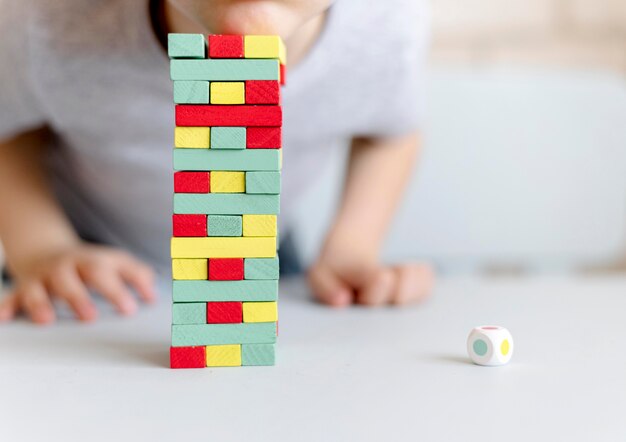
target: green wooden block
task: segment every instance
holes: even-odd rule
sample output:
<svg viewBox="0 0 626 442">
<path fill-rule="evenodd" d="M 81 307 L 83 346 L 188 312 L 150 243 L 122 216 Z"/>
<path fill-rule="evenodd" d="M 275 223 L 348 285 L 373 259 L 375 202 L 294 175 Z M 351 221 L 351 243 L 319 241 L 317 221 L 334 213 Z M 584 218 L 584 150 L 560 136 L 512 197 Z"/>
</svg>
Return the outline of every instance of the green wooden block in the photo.
<svg viewBox="0 0 626 442">
<path fill-rule="evenodd" d="M 173 282 L 173 302 L 216 302 L 239 301 L 276 301 L 278 298 L 278 280 L 251 280 L 229 281 L 187 280 L 177 280 Z"/>
<path fill-rule="evenodd" d="M 204 171 L 208 170 L 227 171 L 276 171 L 280 170 L 281 164 L 280 153 L 280 149 L 244 149 L 240 150 L 218 149 L 174 149 L 173 156 L 173 160 L 174 170 L 191 171 Z"/>
<path fill-rule="evenodd" d="M 182 34 L 170 33 L 168 36 L 168 56 L 173 59 L 176 58 L 205 58 L 205 37 L 201 34 Z"/>
<path fill-rule="evenodd" d="M 244 278 L 247 280 L 279 280 L 279 260 L 276 256 L 275 258 L 248 258 L 244 259 Z"/>
<path fill-rule="evenodd" d="M 175 81 L 173 86 L 174 100 L 175 104 L 209 104 L 209 82 L 201 81 Z"/>
<path fill-rule="evenodd" d="M 207 236 L 220 236 L 231 237 L 242 236 L 243 232 L 242 223 L 242 216 L 212 215 L 207 216 Z"/>
<path fill-rule="evenodd" d="M 211 130 L 211 148 L 218 149 L 246 149 L 246 127 L 213 127 Z"/>
<path fill-rule="evenodd" d="M 242 366 L 271 366 L 275 365 L 275 344 L 243 344 L 241 348 Z"/>
<path fill-rule="evenodd" d="M 174 214 L 181 214 L 237 215 L 250 214 L 279 214 L 279 209 L 280 195 L 228 194 L 211 193 L 207 194 L 177 194 L 174 194 Z"/>
<path fill-rule="evenodd" d="M 272 171 L 267 172 L 254 171 L 246 173 L 246 193 L 255 194 L 280 194 L 281 184 L 281 176 L 280 172 Z"/>
<path fill-rule="evenodd" d="M 205 324 L 207 321 L 207 308 L 206 303 L 174 303 L 172 306 L 172 324 Z"/>
<path fill-rule="evenodd" d="M 193 80 L 216 81 L 235 81 L 258 80 L 279 80 L 279 61 L 275 59 L 219 59 L 185 60 L 174 59 L 170 61 L 170 74 L 171 80 Z"/>
<path fill-rule="evenodd" d="M 222 324 L 192 324 L 172 325 L 172 346 L 176 347 L 181 346 L 214 345 L 242 344 L 272 343 L 276 342 L 276 322 L 269 322 L 267 323 L 244 323 Z"/>
</svg>

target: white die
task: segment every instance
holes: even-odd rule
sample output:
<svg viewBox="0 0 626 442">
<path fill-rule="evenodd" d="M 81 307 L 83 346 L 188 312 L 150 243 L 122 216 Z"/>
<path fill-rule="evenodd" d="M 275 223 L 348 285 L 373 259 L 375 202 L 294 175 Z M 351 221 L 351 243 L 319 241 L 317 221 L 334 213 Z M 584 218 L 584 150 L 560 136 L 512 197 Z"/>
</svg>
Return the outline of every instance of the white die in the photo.
<svg viewBox="0 0 626 442">
<path fill-rule="evenodd" d="M 512 336 L 508 330 L 502 327 L 486 325 L 474 328 L 470 333 L 467 342 L 467 350 L 471 359 L 475 364 L 487 366 L 495 366 L 507 364 L 512 357 L 514 346 Z"/>
</svg>

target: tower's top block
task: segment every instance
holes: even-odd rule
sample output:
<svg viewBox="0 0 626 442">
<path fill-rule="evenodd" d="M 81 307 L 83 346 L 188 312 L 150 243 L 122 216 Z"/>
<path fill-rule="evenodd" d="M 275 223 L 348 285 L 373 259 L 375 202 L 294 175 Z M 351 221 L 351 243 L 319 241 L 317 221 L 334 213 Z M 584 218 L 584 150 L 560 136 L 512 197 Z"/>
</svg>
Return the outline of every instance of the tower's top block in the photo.
<svg viewBox="0 0 626 442">
<path fill-rule="evenodd" d="M 286 65 L 286 48 L 281 38 L 276 35 L 209 35 L 207 39 L 203 34 L 177 34 L 173 33 L 168 35 L 168 56 L 173 59 L 184 58 L 238 59 L 242 58 L 251 59 L 274 59 L 279 61 L 281 65 Z"/>
<path fill-rule="evenodd" d="M 168 36 L 168 54 L 169 58 L 192 58 L 194 59 L 206 57 L 205 43 L 206 41 L 203 35 L 199 34 L 174 34 L 170 33 Z"/>
<path fill-rule="evenodd" d="M 278 36 L 272 35 L 268 36 L 264 35 L 248 35 L 244 37 L 244 54 L 245 58 L 254 58 L 277 59 L 279 60 L 281 64 L 286 65 L 286 49 L 282 39 Z"/>
</svg>

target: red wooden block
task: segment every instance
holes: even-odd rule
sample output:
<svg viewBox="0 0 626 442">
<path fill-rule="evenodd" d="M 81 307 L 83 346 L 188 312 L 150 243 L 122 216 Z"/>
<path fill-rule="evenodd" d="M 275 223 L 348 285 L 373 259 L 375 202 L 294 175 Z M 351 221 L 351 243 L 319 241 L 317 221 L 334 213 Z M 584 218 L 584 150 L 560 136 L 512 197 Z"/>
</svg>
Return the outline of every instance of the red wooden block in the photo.
<svg viewBox="0 0 626 442">
<path fill-rule="evenodd" d="M 170 368 L 202 368 L 206 367 L 206 363 L 205 346 L 198 346 L 194 347 L 170 347 Z"/>
<path fill-rule="evenodd" d="M 248 148 L 277 149 L 282 147 L 282 132 L 280 127 L 249 127 L 246 131 L 246 147 Z"/>
<path fill-rule="evenodd" d="M 231 106 L 233 105 L 175 105 L 176 123 L 177 126 L 228 126 L 243 127 L 252 126 L 256 127 L 263 126 L 282 126 L 282 107 L 277 105 L 267 106 L 243 105 Z"/>
<path fill-rule="evenodd" d="M 210 193 L 210 176 L 209 172 L 188 172 L 180 171 L 174 173 L 174 191 L 177 193 Z"/>
<path fill-rule="evenodd" d="M 278 81 L 266 80 L 250 80 L 245 82 L 245 104 L 280 104 L 280 86 Z"/>
<path fill-rule="evenodd" d="M 207 302 L 207 323 L 211 324 L 226 323 L 239 323 L 243 322 L 242 302 Z"/>
<path fill-rule="evenodd" d="M 286 67 L 284 64 L 280 64 L 280 83 L 281 85 L 285 85 L 286 83 Z"/>
<path fill-rule="evenodd" d="M 244 58 L 244 40 L 242 35 L 209 35 L 209 58 Z"/>
<path fill-rule="evenodd" d="M 210 258 L 208 261 L 208 280 L 244 280 L 244 258 Z"/>
<path fill-rule="evenodd" d="M 207 215 L 185 214 L 174 214 L 172 218 L 173 224 L 173 237 L 207 237 Z"/>
</svg>

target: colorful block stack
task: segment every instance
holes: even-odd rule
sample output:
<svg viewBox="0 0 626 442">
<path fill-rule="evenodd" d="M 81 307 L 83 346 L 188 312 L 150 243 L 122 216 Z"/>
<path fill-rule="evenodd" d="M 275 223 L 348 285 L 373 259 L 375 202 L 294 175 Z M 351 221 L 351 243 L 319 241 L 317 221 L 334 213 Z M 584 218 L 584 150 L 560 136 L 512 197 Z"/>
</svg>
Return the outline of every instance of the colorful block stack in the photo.
<svg viewBox="0 0 626 442">
<path fill-rule="evenodd" d="M 277 216 L 279 212 L 280 187 L 282 112 L 280 104 L 280 84 L 284 84 L 285 46 L 278 36 L 201 35 L 197 34 L 169 34 L 168 49 L 175 101 L 174 198 L 173 235 L 171 243 L 173 286 L 171 368 L 196 368 L 200 367 L 274 365 L 277 330 L 277 304 L 279 267 L 277 255 Z"/>
</svg>

